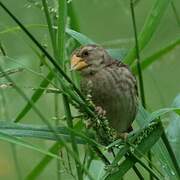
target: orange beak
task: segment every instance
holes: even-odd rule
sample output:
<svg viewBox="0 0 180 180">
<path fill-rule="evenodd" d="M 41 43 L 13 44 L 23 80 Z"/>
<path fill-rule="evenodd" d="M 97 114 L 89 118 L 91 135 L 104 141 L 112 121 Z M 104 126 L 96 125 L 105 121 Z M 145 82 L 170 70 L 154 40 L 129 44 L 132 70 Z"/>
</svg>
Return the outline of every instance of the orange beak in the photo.
<svg viewBox="0 0 180 180">
<path fill-rule="evenodd" d="M 79 70 L 83 69 L 88 66 L 88 65 L 83 58 L 79 57 L 78 57 L 75 55 L 73 55 L 71 59 L 71 70 Z"/>
</svg>

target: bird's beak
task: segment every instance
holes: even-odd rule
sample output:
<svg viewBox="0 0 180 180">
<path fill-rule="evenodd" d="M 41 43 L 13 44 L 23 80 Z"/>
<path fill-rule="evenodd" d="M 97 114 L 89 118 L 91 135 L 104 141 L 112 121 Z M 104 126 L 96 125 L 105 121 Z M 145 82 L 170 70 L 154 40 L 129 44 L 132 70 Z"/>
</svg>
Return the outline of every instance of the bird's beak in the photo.
<svg viewBox="0 0 180 180">
<path fill-rule="evenodd" d="M 71 71 L 74 70 L 79 70 L 83 69 L 88 66 L 88 65 L 83 58 L 79 57 L 78 57 L 75 55 L 73 55 L 71 59 Z"/>
</svg>

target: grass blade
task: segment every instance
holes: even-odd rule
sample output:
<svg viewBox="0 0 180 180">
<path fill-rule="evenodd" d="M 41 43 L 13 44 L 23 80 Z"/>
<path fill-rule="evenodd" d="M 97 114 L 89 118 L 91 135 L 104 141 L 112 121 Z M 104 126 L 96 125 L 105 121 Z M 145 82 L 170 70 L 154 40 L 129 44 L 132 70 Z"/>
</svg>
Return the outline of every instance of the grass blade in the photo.
<svg viewBox="0 0 180 180">
<path fill-rule="evenodd" d="M 25 178 L 26 180 L 30 180 L 37 179 L 37 178 L 42 172 L 45 168 L 50 162 L 52 159 L 53 161 L 53 158 L 47 155 L 33 168 L 33 169 Z M 59 151 L 63 146 L 58 143 L 55 143 L 49 150 L 48 152 L 50 152 L 54 154 L 57 154 Z"/>
<path fill-rule="evenodd" d="M 15 137 L 14 137 L 2 132 L 0 132 L 0 139 L 11 143 L 25 147 L 29 149 L 31 149 L 39 152 L 46 155 L 50 156 L 54 158 L 58 159 L 60 158 L 56 155 L 52 153 L 40 148 L 28 143 L 27 142 Z"/>
<path fill-rule="evenodd" d="M 171 172 L 175 172 L 177 179 L 179 178 L 178 173 L 179 175 L 179 170 L 176 170 L 174 167 L 174 161 L 172 161 L 172 159 L 167 150 L 166 147 L 163 142 L 161 138 L 154 146 L 152 149 L 153 154 L 156 156 L 160 163 L 162 168 L 162 172 L 163 172 L 169 177 L 172 179 L 174 179 L 174 173 Z M 167 108 L 156 111 L 151 114 L 147 113 L 141 105 L 139 111 L 140 112 L 137 117 L 137 121 L 138 123 L 141 127 L 148 123 L 147 122 L 147 121 L 151 122 L 155 120 L 155 119 L 159 119 L 159 117 L 171 112 L 176 112 L 178 108 Z M 164 166 L 165 165 L 167 166 Z"/>
<path fill-rule="evenodd" d="M 61 76 L 65 78 L 67 82 L 71 84 L 72 87 L 83 100 L 86 101 L 86 100 L 79 90 L 76 86 L 71 80 L 68 76 L 62 69 L 58 64 L 54 58 L 49 54 L 37 40 L 26 28 L 16 17 L 15 15 L 10 12 L 8 8 L 1 2 L 0 1 L 0 5 L 9 16 L 15 21 L 26 34 L 34 43 L 43 53 L 53 65 L 58 72 L 59 72 Z"/>
<path fill-rule="evenodd" d="M 163 60 L 160 58 L 165 55 L 175 48 L 176 47 L 180 45 L 180 38 L 178 38 L 178 39 L 170 43 L 156 52 L 151 55 L 143 60 L 142 59 L 141 66 L 142 70 L 146 69 L 148 67 L 153 63 L 157 61 Z M 137 74 L 137 69 L 135 65 L 133 65 L 132 68 L 133 73 Z"/>
<path fill-rule="evenodd" d="M 62 65 L 60 66 L 64 66 L 65 54 L 65 48 L 66 42 L 65 33 L 67 17 L 67 4 L 66 0 L 59 0 L 58 3 L 59 7 L 58 10 L 59 14 L 58 25 L 58 40 L 57 44 L 58 50 L 59 53 L 57 54 L 59 58 L 60 56 L 61 62 L 58 62 Z M 72 148 L 76 155 L 78 160 L 74 159 L 75 163 L 76 170 L 78 179 L 81 180 L 83 179 L 83 176 L 81 167 L 79 167 L 79 164 L 80 160 L 78 146 L 75 140 L 74 134 L 72 133 L 70 133 L 71 140 L 71 144 Z M 73 129 L 73 123 L 72 118 L 71 111 L 67 96 L 66 95 L 62 95 L 63 97 L 63 102 L 66 119 L 67 124 L 69 128 Z M 63 86 L 63 84 L 60 85 Z"/>
<path fill-rule="evenodd" d="M 0 132 L 8 134 L 10 136 L 22 137 L 26 137 L 42 139 L 47 140 L 58 141 L 57 137 L 54 134 L 51 130 L 49 130 L 47 126 L 38 126 L 19 124 L 17 125 L 13 123 L 8 123 L 5 121 L 1 121 L 0 124 Z M 71 131 L 64 127 L 58 127 L 60 128 L 56 128 L 58 133 L 58 136 L 61 136 L 67 143 L 72 141 L 71 140 L 70 135 Z M 76 143 L 81 144 L 87 143 L 84 141 L 80 138 L 76 138 Z"/>
<path fill-rule="evenodd" d="M 89 38 L 83 34 L 78 32 L 71 29 L 68 29 L 67 27 L 66 32 L 68 34 L 75 39 L 82 45 L 93 44 L 97 44 Z"/>
<path fill-rule="evenodd" d="M 158 140 L 161 136 L 163 130 L 160 123 L 157 123 L 153 125 L 153 131 L 148 135 L 144 138 L 142 140 L 137 146 L 136 148 L 134 147 L 132 151 L 138 158 L 138 159 L 152 148 L 152 147 Z M 117 165 L 118 170 L 114 172 L 112 172 L 104 179 L 108 180 L 113 179 L 118 179 L 124 176 L 124 175 L 129 169 L 133 167 L 133 166 L 137 161 L 138 160 L 134 160 L 131 156 L 128 156 L 118 167 Z M 152 173 L 152 176 L 156 178 L 157 179 L 161 179 L 156 177 L 158 177 L 159 176 L 154 174 L 156 173 Z"/>
<path fill-rule="evenodd" d="M 41 83 L 39 87 L 39 89 L 37 89 L 34 93 L 31 98 L 31 100 L 33 103 L 38 102 L 36 101 L 40 98 L 44 91 L 46 89 L 50 82 L 52 80 L 54 76 L 52 72 L 51 71 Z M 30 102 L 28 102 L 20 113 L 19 113 L 14 122 L 18 122 L 31 110 L 32 106 Z"/>
<path fill-rule="evenodd" d="M 144 25 L 138 37 L 139 47 L 140 52 L 148 43 L 152 37 L 156 30 L 158 26 L 159 25 L 162 18 L 170 2 L 170 0 L 156 0 L 156 1 L 154 4 L 154 5 L 145 21 Z M 135 59 L 136 55 L 136 47 L 132 48 L 126 57 L 124 61 L 126 63 L 130 65 L 132 64 Z"/>
</svg>

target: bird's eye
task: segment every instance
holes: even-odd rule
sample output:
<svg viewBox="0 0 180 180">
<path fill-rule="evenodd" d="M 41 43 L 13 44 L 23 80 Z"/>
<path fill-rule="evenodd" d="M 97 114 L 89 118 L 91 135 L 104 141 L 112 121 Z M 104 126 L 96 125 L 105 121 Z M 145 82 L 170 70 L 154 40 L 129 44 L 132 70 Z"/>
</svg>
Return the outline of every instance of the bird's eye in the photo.
<svg viewBox="0 0 180 180">
<path fill-rule="evenodd" d="M 84 51 L 83 54 L 83 56 L 87 57 L 89 54 L 89 52 L 88 51 Z"/>
</svg>

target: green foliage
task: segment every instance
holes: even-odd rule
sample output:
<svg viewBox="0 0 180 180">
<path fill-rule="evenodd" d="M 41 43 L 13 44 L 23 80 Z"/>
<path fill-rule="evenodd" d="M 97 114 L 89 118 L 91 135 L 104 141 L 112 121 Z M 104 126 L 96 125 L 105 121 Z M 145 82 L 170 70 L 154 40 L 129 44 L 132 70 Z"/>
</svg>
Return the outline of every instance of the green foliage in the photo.
<svg viewBox="0 0 180 180">
<path fill-rule="evenodd" d="M 46 24 L 38 24 L 30 25 L 22 23 L 21 19 L 16 17 L 14 10 L 9 9 L 8 4 L 0 2 L 1 10 L 4 10 L 18 26 L 3 28 L 0 32 L 0 36 L 6 36 L 12 33 L 23 31 L 26 36 L 31 40 L 31 53 L 37 55 L 36 57 L 41 63 L 43 58 L 44 62 L 42 67 L 43 79 L 39 81 L 36 90 L 28 96 L 24 93 L 25 88 L 20 85 L 12 76 L 29 69 L 32 75 L 33 69 L 21 67 L 6 69 L 0 65 L 0 78 L 11 84 L 12 88 L 25 100 L 12 119 L 7 114 L 10 104 L 6 103 L 7 96 L 2 93 L 3 100 L 2 105 L 2 110 L 5 115 L 0 120 L 0 140 L 41 153 L 43 156 L 39 162 L 34 164 L 32 169 L 25 172 L 24 179 L 39 179 L 54 158 L 58 161 L 53 167 L 53 173 L 56 166 L 57 179 L 69 179 L 63 172 L 64 168 L 73 179 L 97 179 L 97 174 L 99 179 L 114 179 L 129 178 L 127 173 L 132 171 L 140 180 L 147 171 L 153 179 L 180 179 L 178 143 L 179 130 L 171 121 L 179 122 L 180 108 L 180 99 L 178 95 L 175 99 L 173 105 L 166 108 L 161 108 L 151 113 L 149 109 L 144 109 L 141 105 L 136 120 L 138 127 L 128 135 L 127 141 L 118 140 L 111 143 L 106 147 L 99 144 L 94 137 L 94 131 L 85 129 L 84 122 L 89 118 L 101 121 L 94 110 L 94 107 L 81 93 L 76 82 L 78 78 L 68 71 L 69 65 L 68 60 L 73 49 L 80 45 L 93 44 L 101 44 L 80 32 L 81 28 L 76 11 L 75 2 L 68 3 L 64 0 L 58 0 L 53 3 L 47 0 L 43 0 L 37 5 L 37 1 L 29 1 L 30 5 L 38 8 L 45 20 Z M 114 58 L 123 61 L 131 66 L 134 73 L 139 75 L 134 62 L 139 53 L 150 43 L 152 38 L 156 32 L 170 4 L 171 0 L 156 0 L 152 2 L 152 9 L 148 10 L 148 15 L 137 38 L 139 47 L 139 51 L 137 51 L 137 45 L 131 49 L 119 47 L 117 48 L 108 47 L 106 51 Z M 145 70 L 152 67 L 155 62 L 162 63 L 162 57 L 173 51 L 180 43 L 179 36 L 170 43 L 166 43 L 161 49 L 155 51 L 149 56 L 140 61 L 140 70 Z M 45 114 L 46 104 L 39 105 L 39 101 L 45 95 L 47 99 L 49 95 L 46 91 L 50 85 L 59 90 L 62 94 L 53 94 L 54 100 L 47 105 L 54 109 L 51 116 L 55 117 L 56 122 L 51 122 Z M 46 48 L 42 43 L 30 30 L 33 26 L 37 31 L 43 28 L 42 34 L 46 33 L 48 46 Z M 9 54 L 0 42 L 0 60 L 4 62 L 10 60 Z M 53 142 L 50 148 L 46 150 L 42 147 L 29 142 L 29 139 L 33 142 L 40 140 L 49 144 Z M 98 163 L 102 164 L 104 170 L 95 173 Z M 28 117 L 32 125 L 18 122 Z M 150 162 L 145 154 L 151 150 L 153 158 Z M 42 121 L 43 125 L 37 125 L 34 120 L 34 116 Z M 164 130 L 167 130 L 168 137 L 173 137 L 176 143 L 169 141 Z M 109 150 L 115 149 L 115 156 L 111 157 Z M 141 3 L 141 1 L 135 1 L 136 9 Z M 23 169 L 18 162 L 14 162 L 18 168 Z M 165 119 L 169 124 L 168 129 L 164 123 Z M 67 157 L 62 156 L 63 152 L 67 152 Z M 29 117 L 29 113 L 33 114 L 33 119 Z M 176 20 L 179 15 L 175 12 Z M 29 44 L 28 39 L 24 42 Z M 1 93 L 3 86 L 0 85 Z M 22 158 L 26 158 L 23 153 Z M 126 11 L 130 12 L 129 7 Z M 64 118 L 60 118 L 63 114 Z"/>
</svg>

